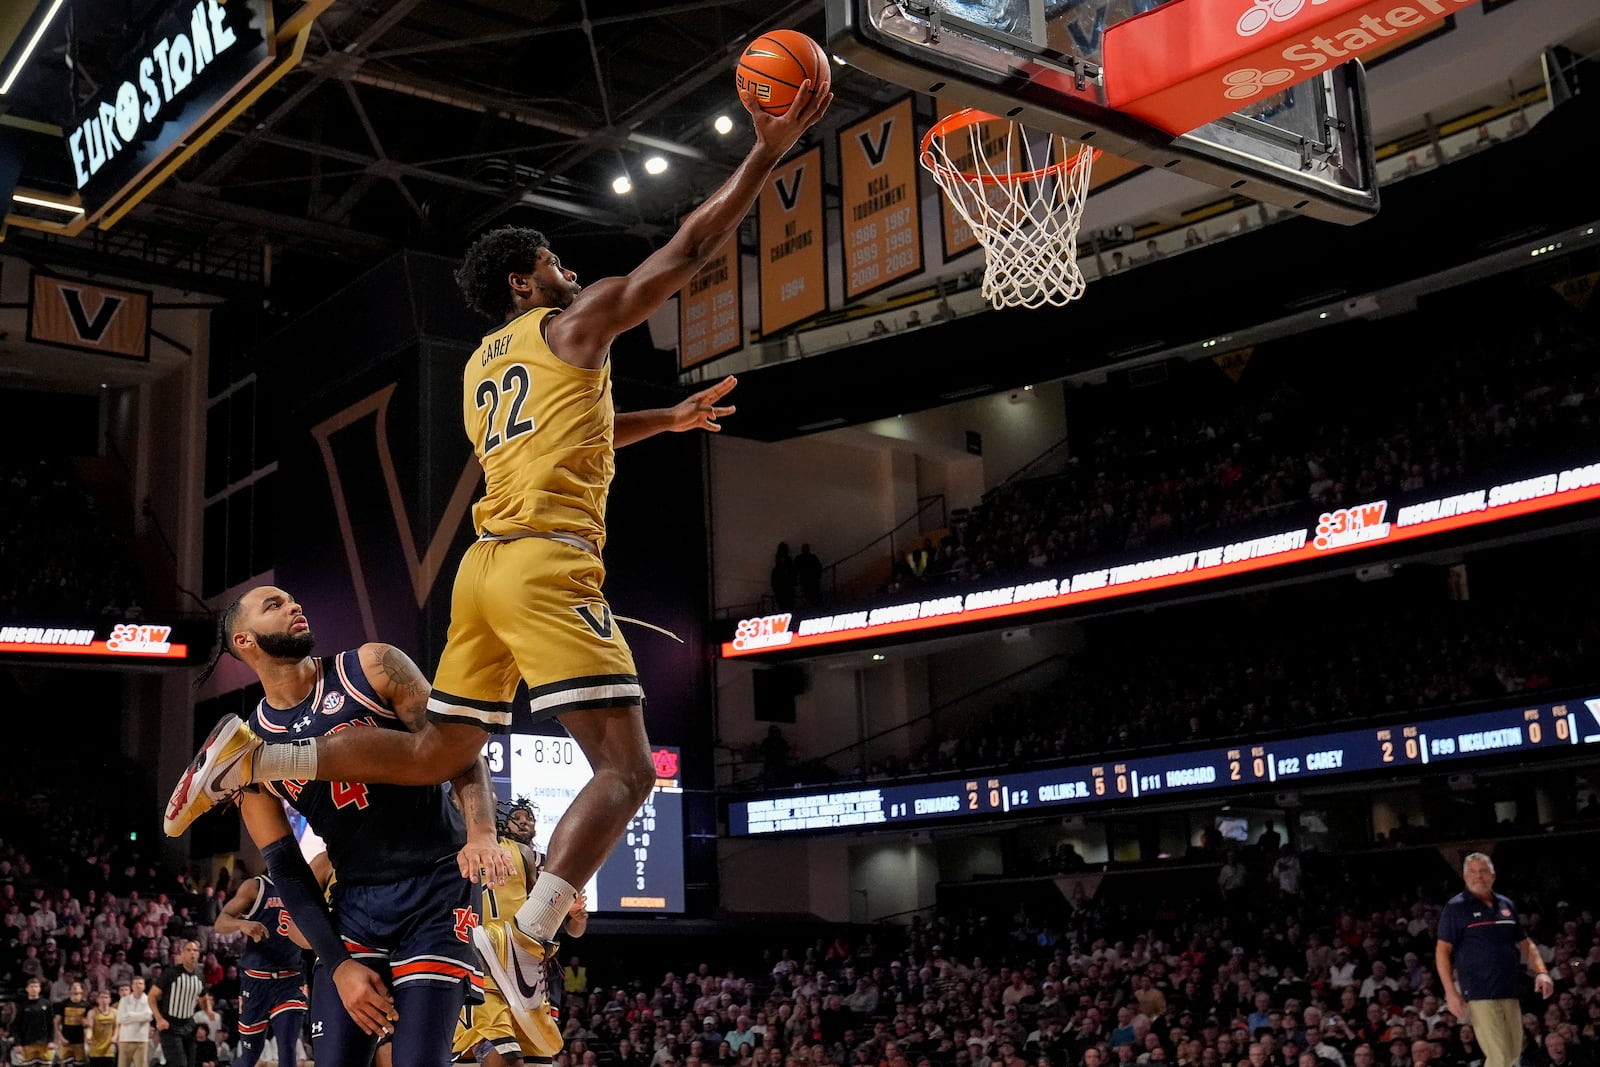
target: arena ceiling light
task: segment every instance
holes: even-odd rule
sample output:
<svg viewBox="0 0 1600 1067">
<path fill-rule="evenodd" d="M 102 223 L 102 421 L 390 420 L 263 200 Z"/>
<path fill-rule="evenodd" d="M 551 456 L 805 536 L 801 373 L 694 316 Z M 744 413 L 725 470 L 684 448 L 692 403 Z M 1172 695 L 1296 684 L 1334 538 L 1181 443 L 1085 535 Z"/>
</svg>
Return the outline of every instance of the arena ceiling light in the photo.
<svg viewBox="0 0 1600 1067">
<path fill-rule="evenodd" d="M 0 79 L 0 96 L 6 95 L 11 89 L 58 12 L 63 5 L 64 0 L 52 0 L 48 9 L 13 62 Z"/>
<path fill-rule="evenodd" d="M 626 195 L 632 191 L 633 186 L 630 178 L 626 174 L 620 175 L 613 179 L 612 184 L 613 191 L 618 195 Z"/>
<path fill-rule="evenodd" d="M 663 156 L 651 156 L 645 160 L 643 165 L 646 172 L 653 176 L 663 174 L 668 168 L 668 162 Z"/>
<path fill-rule="evenodd" d="M 721 114 L 713 121 L 713 127 L 716 133 L 725 136 L 732 132 L 734 125 L 732 120 L 727 114 Z"/>
<path fill-rule="evenodd" d="M 60 211 L 72 215 L 81 215 L 84 209 L 80 206 L 74 204 L 47 199 L 19 193 L 14 193 L 11 198 L 15 203 Z"/>
</svg>

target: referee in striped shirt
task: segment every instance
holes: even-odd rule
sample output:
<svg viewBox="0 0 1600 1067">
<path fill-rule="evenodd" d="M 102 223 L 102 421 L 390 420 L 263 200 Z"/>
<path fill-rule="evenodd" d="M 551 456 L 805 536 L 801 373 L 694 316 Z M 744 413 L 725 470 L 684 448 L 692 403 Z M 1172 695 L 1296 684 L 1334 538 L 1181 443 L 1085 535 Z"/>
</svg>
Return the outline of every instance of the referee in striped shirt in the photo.
<svg viewBox="0 0 1600 1067">
<path fill-rule="evenodd" d="M 148 995 L 155 1025 L 160 1035 L 166 1067 L 195 1067 L 195 1023 L 193 1017 L 205 985 L 198 969 L 199 943 L 186 939 L 176 953 L 174 963 L 159 976 Z"/>
</svg>

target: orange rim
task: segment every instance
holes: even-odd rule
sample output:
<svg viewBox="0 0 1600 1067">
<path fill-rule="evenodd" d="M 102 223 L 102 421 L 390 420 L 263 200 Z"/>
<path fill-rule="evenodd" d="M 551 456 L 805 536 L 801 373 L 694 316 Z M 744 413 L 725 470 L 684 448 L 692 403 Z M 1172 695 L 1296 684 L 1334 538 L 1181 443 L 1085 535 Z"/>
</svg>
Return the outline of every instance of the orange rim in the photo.
<svg viewBox="0 0 1600 1067">
<path fill-rule="evenodd" d="M 966 181 L 989 185 L 1011 185 L 1038 180 L 1051 175 L 1066 175 L 1098 158 L 1100 150 L 1091 148 L 1086 158 L 1081 152 L 1073 157 L 1035 170 L 1004 176 L 969 172 L 943 166 L 930 150 L 934 139 L 947 137 L 950 133 L 988 121 L 1012 121 L 978 109 L 967 108 L 940 119 L 925 134 L 921 143 L 921 158 L 924 166 L 937 173 L 957 175 Z"/>
</svg>

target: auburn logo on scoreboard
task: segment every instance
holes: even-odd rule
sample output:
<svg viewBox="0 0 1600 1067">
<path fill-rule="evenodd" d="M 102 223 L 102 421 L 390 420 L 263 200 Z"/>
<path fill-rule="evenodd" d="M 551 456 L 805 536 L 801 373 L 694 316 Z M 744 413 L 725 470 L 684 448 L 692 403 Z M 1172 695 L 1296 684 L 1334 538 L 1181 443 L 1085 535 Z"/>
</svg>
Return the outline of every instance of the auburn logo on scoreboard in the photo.
<svg viewBox="0 0 1600 1067">
<path fill-rule="evenodd" d="M 96 284 L 81 280 L 35 272 L 32 279 L 28 326 L 28 341 L 100 354 L 148 361 L 151 297 L 148 292 Z"/>
</svg>

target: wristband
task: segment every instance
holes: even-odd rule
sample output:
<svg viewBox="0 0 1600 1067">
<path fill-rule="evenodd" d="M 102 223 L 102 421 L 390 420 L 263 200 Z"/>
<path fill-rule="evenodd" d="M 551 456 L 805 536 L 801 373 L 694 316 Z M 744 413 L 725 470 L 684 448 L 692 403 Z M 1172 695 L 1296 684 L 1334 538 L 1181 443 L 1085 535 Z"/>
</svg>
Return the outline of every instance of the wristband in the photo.
<svg viewBox="0 0 1600 1067">
<path fill-rule="evenodd" d="M 342 939 L 333 929 L 314 875 L 292 836 L 286 835 L 261 850 L 273 882 L 291 917 L 329 972 L 350 958 Z"/>
</svg>

